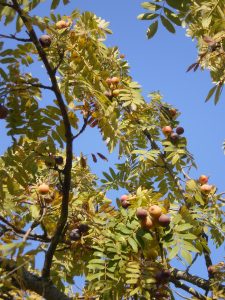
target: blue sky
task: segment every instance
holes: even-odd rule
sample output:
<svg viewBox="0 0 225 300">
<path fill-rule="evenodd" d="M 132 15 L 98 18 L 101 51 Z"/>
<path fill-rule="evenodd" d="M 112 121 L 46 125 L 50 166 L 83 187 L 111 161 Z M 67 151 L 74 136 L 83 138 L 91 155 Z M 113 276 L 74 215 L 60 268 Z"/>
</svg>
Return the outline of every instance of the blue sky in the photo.
<svg viewBox="0 0 225 300">
<path fill-rule="evenodd" d="M 116 45 L 120 48 L 121 53 L 124 53 L 131 67 L 131 74 L 135 80 L 141 84 L 145 97 L 149 92 L 160 90 L 163 96 L 165 101 L 170 103 L 181 111 L 180 121 L 185 130 L 185 135 L 188 140 L 189 149 L 193 154 L 196 160 L 199 170 L 193 176 L 197 177 L 201 174 L 206 174 L 210 176 L 210 182 L 218 187 L 220 192 L 225 191 L 225 178 L 224 174 L 225 164 L 225 157 L 222 150 L 222 144 L 225 139 L 225 123 L 223 120 L 225 109 L 225 93 L 222 97 L 218 105 L 214 106 L 213 102 L 204 103 L 204 99 L 212 85 L 210 80 L 209 73 L 199 71 L 186 73 L 187 67 L 195 61 L 197 56 L 195 44 L 190 38 L 186 37 L 184 29 L 178 29 L 176 35 L 173 35 L 160 28 L 158 33 L 150 42 L 146 37 L 146 30 L 148 25 L 148 21 L 138 21 L 136 16 L 144 11 L 140 6 L 142 1 L 118 0 L 111 1 L 101 0 L 89 1 L 91 0 L 72 0 L 70 5 L 63 7 L 62 6 L 56 11 L 62 14 L 69 15 L 72 10 L 77 8 L 81 11 L 88 10 L 93 12 L 110 22 L 110 27 L 114 34 L 108 38 L 107 45 L 111 46 Z M 85 153 L 90 153 L 90 145 L 92 152 L 100 152 L 107 154 L 106 148 L 96 134 L 91 134 L 88 130 L 74 146 L 76 154 L 79 155 L 80 150 Z M 2 142 L 1 153 L 9 144 L 9 140 L 5 138 L 5 130 L 1 126 Z M 110 163 L 101 162 L 94 171 L 100 174 L 103 169 L 107 170 L 110 165 Z M 47 15 L 46 2 L 40 6 L 38 13 Z M 193 268 L 197 275 L 201 275 L 205 273 L 199 268 Z M 37 69 L 37 75 L 41 75 L 41 69 Z M 214 262 L 217 262 L 217 256 L 213 255 Z M 113 193 L 109 195 L 115 198 L 117 194 Z M 222 258 L 222 248 L 218 254 Z"/>
</svg>

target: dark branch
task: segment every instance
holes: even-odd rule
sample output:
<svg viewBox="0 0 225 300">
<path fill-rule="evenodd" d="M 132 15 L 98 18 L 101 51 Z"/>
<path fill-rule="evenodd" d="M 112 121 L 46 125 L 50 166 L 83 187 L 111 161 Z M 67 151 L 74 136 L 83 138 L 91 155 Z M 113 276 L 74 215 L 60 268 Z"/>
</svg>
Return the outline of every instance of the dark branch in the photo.
<svg viewBox="0 0 225 300">
<path fill-rule="evenodd" d="M 84 117 L 84 122 L 82 127 L 79 132 L 75 135 L 73 136 L 73 140 L 75 140 L 78 136 L 82 134 L 86 128 L 88 123 L 88 117 L 86 117 L 85 119 Z"/>
<path fill-rule="evenodd" d="M 183 283 L 175 279 L 172 279 L 171 281 L 176 287 L 184 290 L 198 299 L 202 300 L 206 300 L 207 298 L 203 295 L 196 291 L 194 288 L 190 287 Z"/>
<path fill-rule="evenodd" d="M 71 174 L 73 154 L 73 139 L 71 127 L 68 115 L 66 106 L 63 99 L 56 79 L 54 70 L 49 62 L 45 52 L 41 45 L 30 21 L 27 16 L 27 14 L 21 8 L 17 1 L 18 0 L 12 0 L 13 4 L 13 8 L 15 9 L 22 20 L 27 29 L 30 38 L 34 44 L 37 50 L 40 57 L 44 64 L 51 81 L 52 85 L 52 89 L 56 97 L 57 102 L 61 112 L 65 129 L 66 147 L 66 162 L 64 170 L 64 179 L 62 191 L 63 195 L 60 217 L 59 218 L 54 235 L 52 238 L 50 245 L 46 253 L 42 274 L 43 278 L 50 278 L 50 271 L 54 254 L 58 244 L 62 236 L 63 231 L 67 221 L 68 216 L 68 212 L 69 194 L 71 182 Z"/>
<path fill-rule="evenodd" d="M 14 286 L 20 289 L 29 290 L 35 292 L 46 299 L 47 300 L 70 300 L 73 299 L 69 297 L 57 289 L 52 283 L 44 281 L 39 277 L 29 272 L 23 267 L 21 266 L 22 267 L 17 266 L 16 262 L 11 260 L 7 259 L 0 258 L 0 266 L 4 271 L 9 272 L 10 272 L 10 276 L 12 277 L 12 282 Z"/>
<path fill-rule="evenodd" d="M 31 42 L 31 39 L 23 38 L 19 38 L 14 35 L 13 34 L 9 35 L 0 34 L 0 38 L 12 39 L 15 40 L 23 42 Z"/>
</svg>

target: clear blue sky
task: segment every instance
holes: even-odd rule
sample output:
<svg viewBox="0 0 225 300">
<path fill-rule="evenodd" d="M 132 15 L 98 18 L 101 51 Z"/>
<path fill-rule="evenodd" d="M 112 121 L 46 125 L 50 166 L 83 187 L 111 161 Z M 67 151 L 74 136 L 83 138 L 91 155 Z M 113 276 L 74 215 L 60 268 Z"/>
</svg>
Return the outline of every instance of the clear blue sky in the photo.
<svg viewBox="0 0 225 300">
<path fill-rule="evenodd" d="M 164 97 L 165 101 L 170 103 L 179 109 L 182 113 L 180 118 L 181 124 L 185 129 L 185 135 L 188 140 L 189 149 L 193 154 L 200 169 L 195 173 L 196 178 L 201 174 L 206 174 L 210 176 L 210 182 L 218 187 L 219 191 L 225 191 L 225 178 L 224 174 L 225 166 L 225 157 L 222 150 L 222 144 L 225 139 L 225 123 L 223 120 L 225 109 L 225 93 L 216 107 L 212 102 L 205 104 L 204 99 L 212 85 L 210 79 L 208 72 L 197 71 L 196 73 L 185 73 L 187 67 L 196 60 L 197 54 L 195 47 L 195 43 L 189 38 L 185 36 L 185 30 L 179 29 L 176 35 L 170 34 L 161 28 L 156 36 L 152 40 L 148 41 L 145 33 L 148 25 L 148 21 L 138 21 L 136 16 L 143 11 L 140 5 L 142 1 L 118 0 L 111 1 L 101 0 L 89 1 L 91 0 L 72 0 L 70 5 L 61 8 L 56 11 L 62 14 L 69 15 L 72 10 L 77 8 L 81 11 L 90 10 L 110 22 L 110 27 L 114 33 L 107 41 L 107 45 L 117 45 L 125 55 L 131 67 L 131 73 L 134 79 L 140 83 L 143 88 L 143 94 L 146 95 L 151 91 L 160 90 Z M 90 144 L 93 152 L 97 152 L 107 153 L 106 149 L 96 135 L 91 135 L 89 130 L 84 135 L 80 137 L 79 143 L 75 147 L 76 154 L 79 155 L 79 151 L 86 153 L 90 153 Z M 97 166 L 98 170 L 93 170 L 100 174 L 103 168 L 107 170 L 110 164 L 103 163 Z M 5 132 L 3 128 L 1 130 L 3 138 L 1 153 L 8 145 L 8 140 L 4 140 Z M 47 15 L 46 2 L 40 6 L 38 13 Z M 192 269 L 199 275 L 202 275 L 204 271 L 199 268 Z M 222 258 L 223 248 L 218 254 Z M 214 262 L 217 262 L 217 258 L 214 254 Z M 112 197 L 115 197 L 115 193 L 112 193 Z"/>
</svg>

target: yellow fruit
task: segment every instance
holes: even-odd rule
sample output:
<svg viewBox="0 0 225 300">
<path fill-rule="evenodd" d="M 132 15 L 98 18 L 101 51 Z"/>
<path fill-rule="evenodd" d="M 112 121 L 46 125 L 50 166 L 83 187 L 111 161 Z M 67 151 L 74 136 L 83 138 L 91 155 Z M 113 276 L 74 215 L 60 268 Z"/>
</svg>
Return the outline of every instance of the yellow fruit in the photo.
<svg viewBox="0 0 225 300">
<path fill-rule="evenodd" d="M 49 185 L 48 185 L 44 183 L 42 183 L 42 184 L 38 186 L 38 192 L 43 195 L 49 193 L 50 190 Z"/>
<path fill-rule="evenodd" d="M 152 205 L 151 207 L 150 205 L 149 211 L 150 215 L 154 218 L 158 218 L 160 217 L 162 213 L 162 209 L 157 205 Z"/>
<path fill-rule="evenodd" d="M 61 20 L 56 23 L 56 28 L 59 29 L 63 29 L 68 27 L 71 25 L 69 23 L 63 20 Z"/>
</svg>

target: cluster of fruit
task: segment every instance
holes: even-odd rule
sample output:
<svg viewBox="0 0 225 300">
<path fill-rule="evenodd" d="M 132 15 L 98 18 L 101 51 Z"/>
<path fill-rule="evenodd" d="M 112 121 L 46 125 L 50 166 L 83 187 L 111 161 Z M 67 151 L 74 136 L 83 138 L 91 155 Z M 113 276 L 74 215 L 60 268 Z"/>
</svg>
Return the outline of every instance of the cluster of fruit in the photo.
<svg viewBox="0 0 225 300">
<path fill-rule="evenodd" d="M 200 184 L 200 189 L 203 194 L 209 194 L 211 191 L 213 187 L 213 186 L 208 184 L 208 180 L 209 180 L 208 176 L 204 175 L 201 175 L 198 180 L 198 181 Z"/>
<path fill-rule="evenodd" d="M 89 228 L 90 227 L 86 224 L 81 224 L 78 226 L 79 227 L 74 229 L 70 232 L 69 236 L 72 241 L 76 241 L 80 240 L 81 236 L 86 233 L 88 232 Z"/>
<path fill-rule="evenodd" d="M 175 142 L 179 139 L 180 135 L 182 135 L 184 132 L 184 128 L 182 127 L 177 127 L 174 132 L 173 128 L 171 126 L 167 125 L 166 127 L 165 125 L 162 129 L 163 134 L 173 142 Z"/>
<path fill-rule="evenodd" d="M 117 77 L 111 77 L 113 78 L 108 78 L 107 77 L 106 82 L 109 87 L 111 89 L 106 91 L 105 90 L 104 95 L 107 97 L 111 100 L 113 97 L 117 97 L 119 95 L 120 91 L 118 88 L 118 84 L 120 83 L 120 79 Z"/>
<path fill-rule="evenodd" d="M 136 215 L 141 222 L 141 227 L 147 230 L 151 229 L 156 226 L 160 226 L 165 227 L 169 226 L 170 222 L 170 217 L 162 212 L 162 209 L 157 205 L 151 205 L 148 210 L 145 209 L 141 207 L 137 208 L 136 213 Z"/>
<path fill-rule="evenodd" d="M 52 40 L 51 36 L 44 34 L 46 35 L 42 35 L 39 39 L 39 41 L 42 47 L 45 48 L 46 48 L 50 47 Z M 69 22 L 63 21 L 65 20 L 61 20 L 57 22 L 55 26 L 56 26 L 56 30 L 57 28 L 58 30 L 70 27 L 71 23 Z"/>
</svg>

